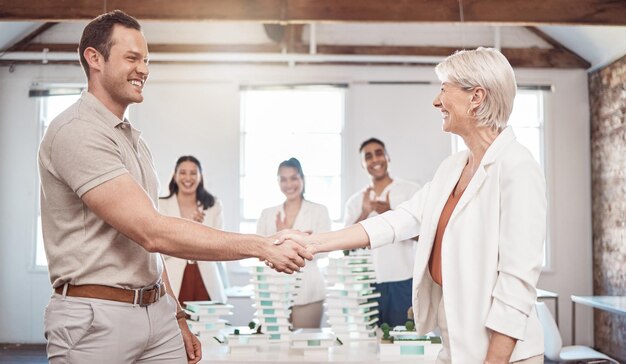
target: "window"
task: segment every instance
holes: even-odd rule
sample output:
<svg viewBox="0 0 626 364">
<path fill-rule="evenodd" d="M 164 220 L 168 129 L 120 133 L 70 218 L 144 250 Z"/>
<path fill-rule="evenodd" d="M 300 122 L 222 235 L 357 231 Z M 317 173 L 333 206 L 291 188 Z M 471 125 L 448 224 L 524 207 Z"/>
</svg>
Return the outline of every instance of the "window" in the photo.
<svg viewBox="0 0 626 364">
<path fill-rule="evenodd" d="M 78 94 L 71 94 L 69 95 L 49 96 L 39 98 L 40 130 L 39 139 L 43 138 L 43 136 L 52 120 L 76 101 L 81 96 Z M 39 200 L 38 199 L 36 222 L 36 242 L 35 265 L 44 267 L 47 266 L 47 261 L 44 248 L 43 241 Z"/>
<path fill-rule="evenodd" d="M 240 232 L 255 232 L 257 219 L 264 208 L 277 205 L 285 200 L 279 189 L 277 181 L 277 166 L 284 160 L 294 157 L 300 161 L 306 178 L 305 193 L 306 199 L 325 205 L 329 210 L 331 219 L 338 222 L 341 218 L 341 185 L 342 133 L 345 115 L 345 88 L 336 86 L 298 86 L 275 88 L 253 88 L 243 90 L 241 94 L 241 138 L 242 154 L 240 180 L 241 216 L 240 223 Z"/>
<path fill-rule="evenodd" d="M 509 119 L 508 125 L 512 127 L 518 141 L 528 149 L 537 161 L 545 170 L 543 142 L 544 138 L 544 91 L 538 90 L 518 90 L 515 98 L 513 110 Z M 467 149 L 461 137 L 452 134 L 453 139 L 452 144 L 453 152 Z"/>
<path fill-rule="evenodd" d="M 528 149 L 543 169 L 545 175 L 544 146 L 544 110 L 545 90 L 529 89 L 518 89 L 515 99 L 513 109 L 508 124 L 512 127 L 517 140 Z M 453 134 L 452 148 L 454 152 L 467 149 L 462 139 L 458 136 Z M 544 260 L 543 265 L 545 269 L 549 266 L 549 258 L 548 239 L 544 245 Z"/>
</svg>

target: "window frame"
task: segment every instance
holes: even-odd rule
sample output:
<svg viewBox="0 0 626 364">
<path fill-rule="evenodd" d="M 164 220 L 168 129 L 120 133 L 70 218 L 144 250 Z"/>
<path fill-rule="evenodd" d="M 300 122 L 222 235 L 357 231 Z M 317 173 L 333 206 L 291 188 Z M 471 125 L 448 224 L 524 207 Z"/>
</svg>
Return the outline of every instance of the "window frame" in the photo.
<svg viewBox="0 0 626 364">
<path fill-rule="evenodd" d="M 245 86 L 240 86 L 240 158 L 239 181 L 240 186 L 239 211 L 239 231 L 242 232 L 241 226 L 244 224 L 254 225 L 255 227 L 252 232 L 256 231 L 256 225 L 258 222 L 258 217 L 255 219 L 246 218 L 245 213 L 244 199 L 241 191 L 246 173 L 245 169 L 246 139 L 250 133 L 246 131 L 244 109 L 244 97 L 243 92 L 250 91 L 301 90 L 338 89 L 342 89 L 342 117 L 340 131 L 336 134 L 339 138 L 339 146 L 338 151 L 340 154 L 338 175 L 332 177 L 338 178 L 338 190 L 340 201 L 344 201 L 345 187 L 345 172 L 344 159 L 345 141 L 346 137 L 345 132 L 345 128 L 347 116 L 349 84 L 325 83 L 315 84 L 288 84 Z M 339 213 L 336 219 L 331 219 L 331 225 L 333 229 L 344 226 L 343 220 L 344 214 L 343 207 L 343 203 L 339 203 Z M 247 274 L 248 270 L 246 263 L 242 264 L 238 264 L 236 268 L 232 264 L 228 266 L 231 272 L 236 273 L 242 272 Z M 250 229 L 244 232 L 251 232 Z"/>
<path fill-rule="evenodd" d="M 85 85 L 67 84 L 62 84 L 50 86 L 44 86 L 35 84 L 29 91 L 29 97 L 37 98 L 37 115 L 38 121 L 37 136 L 38 144 L 41 142 L 50 123 L 54 119 L 48 117 L 48 103 L 50 98 L 60 96 L 69 96 L 73 95 L 79 98 L 81 93 L 85 89 Z M 36 184 L 38 191 L 35 198 L 34 215 L 33 223 L 31 231 L 33 231 L 33 250 L 31 260 L 31 271 L 38 272 L 48 272 L 48 266 L 47 259 L 45 255 L 45 248 L 43 244 L 43 233 L 39 229 L 41 222 L 41 182 L 39 178 L 39 173 L 37 173 L 37 179 Z M 46 263 L 39 265 L 38 258 L 41 254 Z"/>
<path fill-rule="evenodd" d="M 326 84 L 294 84 L 274 85 L 252 86 L 241 86 L 240 92 L 252 90 L 256 91 L 293 90 L 313 90 L 321 88 L 330 88 L 344 89 L 343 96 L 343 101 L 342 124 L 338 133 L 340 144 L 339 148 L 340 158 L 340 167 L 337 176 L 332 177 L 339 177 L 339 190 L 340 198 L 343 199 L 343 193 L 344 175 L 345 173 L 343 156 L 345 140 L 345 130 L 347 103 L 347 98 L 348 84 L 338 84 L 328 83 Z M 241 97 L 240 105 L 241 109 L 240 126 L 240 160 L 239 181 L 240 187 L 246 175 L 245 173 L 246 137 L 249 133 L 245 129 L 245 124 L 243 109 L 243 93 Z M 240 198 L 239 224 L 246 223 L 255 223 L 258 219 L 253 219 L 245 218 L 244 213 L 244 203 L 243 198 Z M 333 224 L 338 223 L 343 224 L 343 211 L 340 206 L 340 212 L 337 219 L 331 220 Z"/>
</svg>

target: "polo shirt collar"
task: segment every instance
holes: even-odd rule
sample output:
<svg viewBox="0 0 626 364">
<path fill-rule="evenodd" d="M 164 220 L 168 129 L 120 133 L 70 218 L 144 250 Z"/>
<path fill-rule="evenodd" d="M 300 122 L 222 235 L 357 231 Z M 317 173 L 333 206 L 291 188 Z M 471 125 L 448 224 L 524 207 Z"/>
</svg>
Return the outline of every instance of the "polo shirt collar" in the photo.
<svg viewBox="0 0 626 364">
<path fill-rule="evenodd" d="M 127 119 L 121 120 L 106 107 L 97 97 L 85 90 L 81 95 L 81 100 L 89 105 L 97 114 L 99 118 L 112 128 L 114 128 L 123 123 L 127 123 L 130 127 L 130 123 Z"/>
</svg>

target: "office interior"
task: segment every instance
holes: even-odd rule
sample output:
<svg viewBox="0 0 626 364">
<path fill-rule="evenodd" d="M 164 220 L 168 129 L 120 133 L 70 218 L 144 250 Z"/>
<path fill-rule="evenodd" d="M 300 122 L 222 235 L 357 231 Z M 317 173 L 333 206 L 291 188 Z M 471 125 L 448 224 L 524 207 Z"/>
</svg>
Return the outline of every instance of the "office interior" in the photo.
<svg viewBox="0 0 626 364">
<path fill-rule="evenodd" d="M 342 227 L 343 207 L 348 197 L 369 183 L 357 150 L 361 142 L 372 136 L 384 140 L 391 158 L 390 175 L 422 184 L 429 181 L 440 162 L 461 146 L 454 137 L 441 131 L 441 114 L 431 104 L 440 87 L 433 66 L 453 51 L 484 46 L 500 48 L 514 66 L 520 94 L 534 95 L 539 102 L 536 149 L 546 177 L 548 196 L 548 229 L 545 266 L 537 287 L 558 294 L 558 301 L 545 300 L 553 315 L 558 311 L 559 330 L 564 344 L 573 345 L 572 296 L 625 296 L 626 288 L 626 5 L 617 3 L 612 11 L 592 12 L 543 6 L 541 1 L 530 1 L 537 9 L 497 6 L 498 0 L 480 2 L 493 10 L 466 7 L 459 15 L 459 2 L 439 5 L 451 12 L 425 12 L 418 1 L 409 10 L 361 0 L 323 12 L 310 0 L 300 10 L 301 19 L 268 11 L 262 14 L 235 10 L 224 0 L 219 12 L 199 5 L 196 11 L 127 4 L 125 11 L 141 20 L 151 52 L 150 77 L 144 90 L 145 102 L 130 107 L 128 117 L 151 147 L 162 195 L 166 194 L 175 161 L 180 155 L 191 154 L 203 162 L 205 185 L 224 205 L 224 230 L 249 232 L 255 217 L 246 212 L 245 189 L 256 182 L 246 179 L 246 159 L 259 144 L 246 144 L 245 117 L 250 117 L 243 101 L 249 91 L 337 91 L 341 93 L 340 120 L 330 156 L 324 144 L 311 143 L 309 152 L 302 159 L 305 175 L 309 164 L 312 175 L 332 161 L 338 166 L 334 172 L 333 227 Z M 87 85 L 74 48 L 89 17 L 90 11 L 56 12 L 33 0 L 20 5 L 1 0 L 0 25 L 0 272 L 0 343 L 43 344 L 43 311 L 53 290 L 37 244 L 39 191 L 37 152 L 45 121 L 45 102 L 56 94 L 75 95 Z M 580 305 L 576 307 L 575 344 L 590 346 L 626 362 L 626 316 Z M 246 286 L 249 273 L 236 261 L 224 265 L 230 286 Z M 263 184 L 275 189 L 263 197 L 268 205 L 281 203 L 275 180 L 275 167 L 271 167 Z M 273 148 L 263 163 L 272 166 L 297 154 L 290 148 Z M 262 129 L 268 135 L 285 133 L 289 123 L 280 125 L 280 130 Z M 247 323 L 250 312 L 243 310 L 232 319 Z M 593 1 L 583 1 L 580 8 L 597 6 Z"/>
</svg>

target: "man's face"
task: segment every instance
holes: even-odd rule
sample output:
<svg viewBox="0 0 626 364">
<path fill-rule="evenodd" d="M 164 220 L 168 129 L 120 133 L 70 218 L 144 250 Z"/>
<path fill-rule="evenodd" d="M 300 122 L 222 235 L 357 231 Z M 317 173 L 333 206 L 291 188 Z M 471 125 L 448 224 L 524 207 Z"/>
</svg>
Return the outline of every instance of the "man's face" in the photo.
<svg viewBox="0 0 626 364">
<path fill-rule="evenodd" d="M 102 84 L 104 88 L 108 93 L 113 101 L 124 108 L 133 103 L 139 103 L 143 101 L 143 97 L 142 90 L 149 74 L 148 65 L 148 49 L 146 41 L 143 35 L 140 31 L 119 25 L 115 25 L 111 36 L 112 44 L 108 60 L 104 62 L 102 73 Z"/>
<path fill-rule="evenodd" d="M 361 152 L 363 168 L 367 170 L 368 174 L 375 179 L 381 179 L 387 177 L 388 171 L 388 166 L 389 158 L 383 146 L 375 142 L 372 142 L 365 145 Z"/>
</svg>

